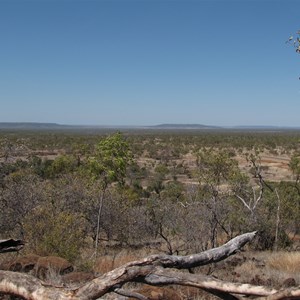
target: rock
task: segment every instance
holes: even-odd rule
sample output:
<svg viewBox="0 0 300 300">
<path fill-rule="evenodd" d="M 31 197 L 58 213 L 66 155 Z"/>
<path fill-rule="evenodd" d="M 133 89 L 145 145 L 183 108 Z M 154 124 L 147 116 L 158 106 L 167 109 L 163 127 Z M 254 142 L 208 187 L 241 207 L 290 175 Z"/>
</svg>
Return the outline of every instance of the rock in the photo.
<svg viewBox="0 0 300 300">
<path fill-rule="evenodd" d="M 52 256 L 48 256 L 44 257 L 40 257 L 37 262 L 33 270 L 35 275 L 36 276 L 41 279 L 45 279 L 46 276 L 48 272 L 52 271 L 58 274 L 63 275 L 72 272 L 74 269 L 71 263 L 69 262 L 65 259 L 60 257 Z"/>
<path fill-rule="evenodd" d="M 61 277 L 63 283 L 67 284 L 76 283 L 84 283 L 93 279 L 94 279 L 94 277 L 92 273 L 84 272 L 74 272 L 66 274 Z"/>
<path fill-rule="evenodd" d="M 284 280 L 282 284 L 283 287 L 291 287 L 296 286 L 296 282 L 294 278 L 288 278 Z"/>
<path fill-rule="evenodd" d="M 32 254 L 24 256 L 18 258 L 10 264 L 9 269 L 10 271 L 23 272 L 27 273 L 33 270 L 40 256 Z"/>
</svg>

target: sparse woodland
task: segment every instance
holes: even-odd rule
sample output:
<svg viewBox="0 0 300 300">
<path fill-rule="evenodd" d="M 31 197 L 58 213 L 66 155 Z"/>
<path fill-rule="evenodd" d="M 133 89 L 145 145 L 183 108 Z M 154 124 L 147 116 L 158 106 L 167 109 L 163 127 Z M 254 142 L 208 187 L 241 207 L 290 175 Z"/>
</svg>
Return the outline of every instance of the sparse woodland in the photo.
<svg viewBox="0 0 300 300">
<path fill-rule="evenodd" d="M 93 273 L 94 280 L 71 288 L 47 282 L 47 276 L 41 279 L 32 276 L 32 272 L 23 273 L 13 272 L 4 267 L 17 259 L 13 254 L 1 253 L 0 292 L 32 299 L 96 299 L 107 294 L 121 295 L 125 298 L 152 299 L 134 291 L 137 286 L 128 286 L 127 282 L 143 283 L 154 285 L 173 285 L 197 287 L 223 299 L 240 299 L 244 296 L 251 295 L 268 299 L 299 299 L 300 291 L 296 288 L 287 288 L 283 290 L 272 281 L 254 282 L 250 285 L 243 285 L 237 277 L 218 278 L 218 262 L 234 254 L 246 244 L 247 251 L 267 251 L 293 253 L 299 245 L 300 187 L 300 133 L 296 131 L 287 132 L 199 131 L 128 131 L 123 133 L 105 132 L 0 132 L 0 239 L 14 238 L 24 241 L 25 245 L 18 255 L 55 256 L 63 258 L 70 262 L 77 271 Z M 182 293 L 179 299 L 209 299 L 197 295 L 193 298 Z M 113 263 L 121 257 L 120 253 L 126 253 L 121 267 Z M 21 292 L 14 291 L 21 281 L 24 288 Z M 103 262 L 109 258 L 112 262 L 109 268 Z M 296 274 L 294 286 L 300 285 Z M 177 272 L 170 268 L 189 270 Z M 212 252 L 218 254 L 207 260 Z M 198 267 L 212 263 L 204 269 Z"/>
</svg>

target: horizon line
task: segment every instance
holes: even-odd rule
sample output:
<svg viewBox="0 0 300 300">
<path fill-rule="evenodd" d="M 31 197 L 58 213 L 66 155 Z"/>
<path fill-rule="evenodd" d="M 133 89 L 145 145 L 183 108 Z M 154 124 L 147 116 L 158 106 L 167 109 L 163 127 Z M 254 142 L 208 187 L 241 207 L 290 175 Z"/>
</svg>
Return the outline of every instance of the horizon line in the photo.
<svg viewBox="0 0 300 300">
<path fill-rule="evenodd" d="M 172 128 L 176 129 L 176 127 L 185 128 L 198 128 L 202 127 L 203 129 L 208 128 L 220 129 L 225 128 L 223 129 L 229 128 L 227 129 L 234 128 L 272 128 L 276 129 L 285 128 L 300 128 L 300 125 L 210 125 L 199 123 L 164 123 L 149 125 L 142 125 L 110 124 L 76 124 L 74 123 L 70 124 L 54 122 L 47 122 L 25 121 L 3 121 L 5 122 L 0 121 L 0 125 L 9 125 L 13 126 L 22 125 L 27 126 L 25 125 L 47 126 L 70 127 L 90 127 L 94 128 L 98 127 L 109 128 L 153 128 L 157 127 Z"/>
</svg>

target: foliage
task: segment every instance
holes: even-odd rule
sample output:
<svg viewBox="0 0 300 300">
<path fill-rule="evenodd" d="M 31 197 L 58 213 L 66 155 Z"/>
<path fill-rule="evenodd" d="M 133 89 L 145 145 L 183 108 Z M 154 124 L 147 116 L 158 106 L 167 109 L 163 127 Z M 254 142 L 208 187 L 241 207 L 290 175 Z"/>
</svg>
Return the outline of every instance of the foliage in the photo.
<svg viewBox="0 0 300 300">
<path fill-rule="evenodd" d="M 277 228 L 279 239 L 279 247 L 290 247 L 287 237 L 296 239 L 300 231 L 299 223 L 300 209 L 299 187 L 300 169 L 300 133 L 296 131 L 276 132 L 246 132 L 188 131 L 184 132 L 166 131 L 133 131 L 114 133 L 110 131 L 88 132 L 54 132 L 34 133 L 25 131 L 21 133 L 0 132 L 0 236 L 25 237 L 35 252 L 61 255 L 75 261 L 87 241 L 93 243 L 96 239 L 102 247 L 98 250 L 104 253 L 113 245 L 132 246 L 155 243 L 160 250 L 170 253 L 187 253 L 206 249 L 249 229 L 257 229 L 264 233 L 262 244 L 272 247 Z M 290 157 L 291 176 L 283 182 L 266 182 L 264 176 L 270 170 L 259 159 L 260 153 L 276 156 Z M 263 185 L 263 196 L 253 210 L 253 200 L 259 196 Z M 242 170 L 239 163 L 246 155 L 248 164 Z M 240 198 L 250 205 L 250 211 Z M 76 229 L 76 234 L 72 236 L 71 231 Z M 274 193 L 276 188 L 279 197 Z M 98 238 L 96 233 L 99 224 Z"/>
<path fill-rule="evenodd" d="M 290 168 L 293 173 L 294 179 L 294 187 L 295 187 L 297 191 L 299 196 L 300 196 L 300 154 L 298 153 L 294 153 L 291 158 L 289 165 Z"/>
<path fill-rule="evenodd" d="M 25 220 L 26 224 L 25 226 L 26 238 L 31 241 L 29 247 L 33 251 L 38 254 L 43 256 L 50 255 L 60 256 L 72 262 L 74 262 L 79 256 L 81 250 L 84 246 L 84 228 L 85 228 L 83 219 L 81 215 L 74 213 L 70 213 L 66 211 L 58 211 L 53 207 L 49 207 L 49 203 L 42 206 L 37 208 L 36 208 L 30 216 Z"/>
<path fill-rule="evenodd" d="M 198 168 L 197 173 L 199 177 L 201 183 L 217 186 L 223 183 L 233 179 L 240 173 L 238 167 L 237 161 L 233 159 L 228 151 L 214 151 L 211 149 L 207 149 L 209 150 L 204 149 L 197 153 L 197 164 Z"/>
<path fill-rule="evenodd" d="M 124 179 L 126 175 L 126 169 L 132 160 L 132 153 L 130 152 L 128 143 L 125 140 L 120 132 L 109 136 L 98 143 L 93 157 L 90 157 L 88 163 L 89 169 L 94 179 L 100 178 L 107 184 L 114 182 L 124 183 Z"/>
<path fill-rule="evenodd" d="M 297 31 L 296 35 L 297 35 L 296 37 L 292 36 L 290 36 L 288 40 L 286 42 L 293 45 L 295 49 L 296 52 L 299 53 L 300 53 L 300 31 Z"/>
</svg>

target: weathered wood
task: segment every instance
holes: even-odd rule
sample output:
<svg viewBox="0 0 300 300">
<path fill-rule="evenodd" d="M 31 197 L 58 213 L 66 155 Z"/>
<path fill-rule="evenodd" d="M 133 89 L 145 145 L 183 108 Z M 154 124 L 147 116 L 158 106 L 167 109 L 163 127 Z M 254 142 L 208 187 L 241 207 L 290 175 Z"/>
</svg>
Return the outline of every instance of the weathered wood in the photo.
<svg viewBox="0 0 300 300">
<path fill-rule="evenodd" d="M 148 298 L 147 297 L 135 292 L 130 291 L 119 288 L 115 288 L 117 289 L 114 289 L 114 292 L 122 296 L 129 297 L 141 300 L 148 300 Z"/>
<path fill-rule="evenodd" d="M 139 294 L 121 289 L 126 282 L 138 282 L 153 285 L 166 285 L 173 284 L 185 286 L 197 287 L 216 295 L 223 299 L 240 299 L 244 296 L 254 296 L 260 299 L 278 300 L 289 299 L 299 299 L 300 295 L 300 289 L 291 289 L 284 291 L 280 291 L 266 287 L 235 283 L 223 281 L 200 274 L 193 274 L 176 270 L 175 269 L 191 268 L 222 260 L 235 253 L 255 237 L 256 231 L 238 236 L 222 246 L 197 254 L 185 256 L 157 255 L 151 255 L 141 260 L 130 262 L 122 266 L 104 274 L 96 278 L 76 289 L 67 289 L 60 287 L 51 286 L 32 276 L 24 274 L 7 271 L 0 271 L 0 292 L 20 296 L 26 299 L 35 300 L 47 299 L 68 300 L 89 300 L 96 299 L 108 293 L 113 292 L 125 295 L 129 295 L 138 299 L 148 299 Z"/>
<path fill-rule="evenodd" d="M 196 254 L 186 256 L 164 255 L 156 255 L 150 256 L 145 260 L 150 260 L 153 264 L 157 264 L 163 266 L 164 268 L 168 268 L 187 269 L 201 266 L 221 261 L 236 253 L 238 251 L 247 243 L 253 239 L 256 235 L 256 231 L 247 233 L 237 236 L 225 244 L 219 247 L 215 248 Z"/>
<path fill-rule="evenodd" d="M 179 272 L 173 270 L 167 269 L 160 269 L 145 277 L 145 283 L 153 285 L 158 285 L 165 284 L 163 285 L 172 284 L 179 285 L 196 287 L 204 289 L 208 291 L 218 291 L 223 293 L 236 294 L 246 295 L 265 296 L 271 295 L 277 292 L 277 290 L 262 286 L 256 286 L 248 284 L 244 284 L 228 282 L 209 277 L 204 275 Z"/>
<path fill-rule="evenodd" d="M 164 276 L 162 272 L 167 272 L 165 268 L 175 268 L 179 269 L 196 267 L 219 261 L 226 258 L 235 253 L 254 238 L 257 232 L 250 232 L 234 238 L 227 243 L 217 248 L 211 249 L 198 254 L 183 256 L 159 255 L 152 255 L 138 261 L 130 262 L 99 277 L 90 282 L 78 290 L 77 295 L 86 299 L 95 299 L 103 295 L 116 284 L 124 284 L 125 282 L 134 281 L 144 282 L 149 284 L 160 285 L 173 284 L 172 279 L 169 275 Z M 178 279 L 176 284 L 188 285 L 190 284 L 180 283 Z M 158 277 L 157 281 L 154 280 Z M 190 285 L 193 286 L 194 283 Z"/>
<path fill-rule="evenodd" d="M 27 274 L 14 272 L 10 271 L 0 271 L 0 292 L 6 294 L 14 295 L 22 297 L 29 300 L 55 299 L 60 300 L 75 300 L 79 299 L 75 297 L 75 291 L 68 291 L 61 289 L 56 288 L 45 284 L 40 280 L 32 276 Z"/>
<path fill-rule="evenodd" d="M 300 299 L 300 285 L 299 287 L 291 288 L 279 291 L 278 292 L 266 297 L 260 298 L 258 299 L 261 300 L 285 300 Z"/>
</svg>

